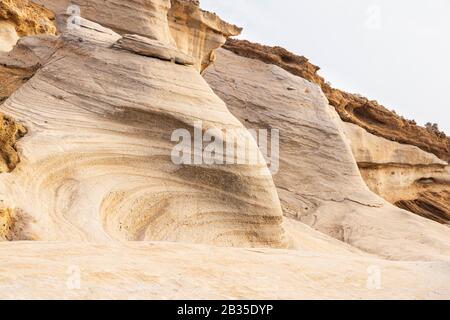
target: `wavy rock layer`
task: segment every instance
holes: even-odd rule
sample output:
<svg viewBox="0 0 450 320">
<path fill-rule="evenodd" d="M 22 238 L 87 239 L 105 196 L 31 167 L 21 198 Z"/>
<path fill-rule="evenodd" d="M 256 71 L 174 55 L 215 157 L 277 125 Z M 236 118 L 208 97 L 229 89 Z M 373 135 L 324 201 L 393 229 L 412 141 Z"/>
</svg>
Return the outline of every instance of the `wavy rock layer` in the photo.
<svg viewBox="0 0 450 320">
<path fill-rule="evenodd" d="M 260 60 L 267 63 L 276 65 L 288 71 L 293 74 L 308 80 L 319 85 L 332 106 L 334 106 L 342 120 L 358 125 L 371 133 L 389 140 L 411 145 L 419 147 L 423 150 L 434 154 L 446 161 L 450 161 L 450 138 L 443 133 L 431 132 L 422 127 L 416 125 L 414 121 L 407 120 L 397 115 L 391 111 L 380 105 L 375 101 L 371 101 L 363 97 L 332 88 L 324 79 L 317 74 L 320 68 L 312 64 L 304 57 L 296 55 L 282 48 L 265 46 L 241 40 L 229 39 L 223 47 L 241 56 Z"/>
<path fill-rule="evenodd" d="M 196 65 L 198 70 L 203 71 L 209 64 L 215 60 L 214 50 L 222 46 L 230 36 L 236 36 L 240 34 L 242 29 L 234 25 L 222 21 L 217 15 L 200 9 L 198 0 L 172 0 L 172 6 L 169 12 L 169 24 L 171 29 L 171 33 L 179 49 L 186 54 L 193 56 L 197 61 Z"/>
<path fill-rule="evenodd" d="M 367 252 L 392 259 L 425 259 L 444 258 L 450 254 L 450 234 L 447 228 L 435 223 L 394 207 L 369 191 L 361 176 L 346 137 L 340 125 L 341 121 L 322 93 L 319 87 L 276 66 L 267 64 L 260 61 L 241 57 L 227 50 L 218 50 L 216 63 L 207 69 L 204 76 L 213 89 L 227 104 L 232 113 L 249 128 L 279 129 L 281 138 L 280 145 L 280 170 L 274 177 L 285 215 L 290 216 L 310 225 L 315 229 Z"/>
<path fill-rule="evenodd" d="M 0 176 L 0 195 L 7 205 L 20 209 L 30 217 L 30 223 L 24 231 L 23 237 L 46 240 L 164 240 L 240 246 L 282 246 L 284 242 L 281 211 L 275 188 L 267 168 L 263 165 L 233 166 L 178 166 L 173 164 L 170 157 L 175 144 L 171 142 L 171 134 L 176 129 L 193 130 L 194 121 L 202 120 L 204 128 L 235 129 L 243 128 L 239 121 L 230 114 L 225 105 L 213 92 L 194 68 L 140 55 L 132 51 L 113 48 L 120 36 L 92 23 L 88 23 L 79 30 L 65 34 L 55 43 L 50 38 L 29 49 L 39 55 L 52 47 L 54 52 L 33 77 L 4 102 L 0 110 L 11 115 L 26 126 L 30 133 L 17 144 L 22 156 L 22 163 L 12 174 Z M 245 131 L 238 139 L 250 138 L 250 134 Z M 254 143 L 248 147 L 257 153 L 257 147 Z"/>
<path fill-rule="evenodd" d="M 427 191 L 421 192 L 415 199 L 409 200 L 402 200 L 394 203 L 399 207 L 427 218 L 449 226 L 450 226 L 450 193 L 447 186 L 446 190 L 439 190 L 439 192 Z"/>
<path fill-rule="evenodd" d="M 444 224 L 450 224 L 450 168 L 446 162 L 439 159 L 432 154 L 427 153 L 414 146 L 404 145 L 375 136 L 355 125 L 347 123 L 344 124 L 346 136 L 350 139 L 352 150 L 363 177 L 370 189 L 385 199 L 401 208 Z"/>
</svg>

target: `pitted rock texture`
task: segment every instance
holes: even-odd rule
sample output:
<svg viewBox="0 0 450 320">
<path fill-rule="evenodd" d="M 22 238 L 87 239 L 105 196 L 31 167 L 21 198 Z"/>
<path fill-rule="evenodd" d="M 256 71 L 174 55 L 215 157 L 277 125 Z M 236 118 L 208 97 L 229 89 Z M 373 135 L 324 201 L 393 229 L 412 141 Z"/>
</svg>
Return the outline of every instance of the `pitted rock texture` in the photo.
<svg viewBox="0 0 450 320">
<path fill-rule="evenodd" d="M 7 22 L 9 25 L 14 27 L 17 35 L 21 36 L 43 34 L 55 34 L 56 30 L 54 23 L 54 16 L 52 12 L 33 2 L 28 0 L 2 0 L 0 3 L 0 22 Z M 0 24 L 0 31 L 7 31 L 3 28 L 6 24 Z M 0 43 L 2 40 L 2 36 L 0 33 Z"/>
<path fill-rule="evenodd" d="M 54 52 L 31 79 L 5 101 L 0 109 L 25 125 L 30 133 L 19 143 L 23 166 L 11 174 L 0 176 L 0 195 L 7 205 L 24 210 L 35 222 L 28 227 L 28 237 L 44 240 L 86 240 L 93 241 L 122 240 L 156 240 L 238 246 L 259 246 L 280 247 L 285 245 L 280 204 L 269 172 L 265 165 L 178 166 L 171 161 L 171 152 L 175 144 L 171 142 L 171 133 L 178 128 L 192 131 L 195 121 L 202 120 L 204 129 L 243 129 L 242 124 L 230 114 L 225 105 L 212 91 L 195 68 L 140 55 L 113 47 L 118 35 L 105 33 L 102 27 L 91 23 L 73 32 L 64 33 L 56 43 L 50 40 L 39 43 L 43 48 L 34 51 L 45 52 L 44 48 L 53 48 Z M 244 130 L 240 140 L 251 134 Z M 258 152 L 255 142 L 249 148 Z"/>
<path fill-rule="evenodd" d="M 443 160 L 450 161 L 450 138 L 443 133 L 432 132 L 423 127 L 419 126 L 413 121 L 404 119 L 376 102 L 355 94 L 351 94 L 331 87 L 325 80 L 317 74 L 320 68 L 310 63 L 305 57 L 296 55 L 280 47 L 271 47 L 245 41 L 233 39 L 229 39 L 223 47 L 241 56 L 260 60 L 266 63 L 277 65 L 293 74 L 317 84 L 321 87 L 329 102 L 336 110 L 343 121 L 353 123 L 378 136 L 394 141 L 419 147 L 423 150 L 434 154 Z"/>
<path fill-rule="evenodd" d="M 344 123 L 345 134 L 349 138 L 353 153 L 365 181 L 371 190 L 393 204 L 401 208 L 446 225 L 450 223 L 450 168 L 447 162 L 441 160 L 434 155 L 423 151 L 414 146 L 399 144 L 371 134 L 358 126 L 348 123 Z"/>
</svg>

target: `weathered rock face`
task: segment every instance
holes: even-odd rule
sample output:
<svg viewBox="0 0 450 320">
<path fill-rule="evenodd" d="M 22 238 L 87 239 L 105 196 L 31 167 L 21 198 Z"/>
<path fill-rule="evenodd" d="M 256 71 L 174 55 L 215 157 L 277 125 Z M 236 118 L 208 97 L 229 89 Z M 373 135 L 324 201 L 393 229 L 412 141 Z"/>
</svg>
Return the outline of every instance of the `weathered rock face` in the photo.
<svg viewBox="0 0 450 320">
<path fill-rule="evenodd" d="M 429 191 L 426 189 L 418 194 L 415 198 L 411 199 L 401 200 L 397 201 L 395 204 L 399 207 L 429 219 L 436 221 L 445 225 L 450 226 L 450 193 L 448 184 L 445 189 L 439 189 L 436 191 Z"/>
<path fill-rule="evenodd" d="M 83 18 L 100 24 L 115 31 L 120 34 L 136 34 L 168 45 L 177 47 L 181 52 L 193 58 L 197 69 L 203 71 L 214 59 L 214 50 L 223 45 L 228 37 L 240 34 L 241 29 L 236 26 L 226 23 L 214 14 L 201 10 L 198 1 L 186 0 L 134 0 L 125 4 L 122 0 L 103 1 L 99 0 L 37 0 L 36 2 L 52 10 L 62 17 L 58 20 L 60 29 L 64 29 L 66 24 L 66 17 L 67 9 L 71 4 L 80 7 L 79 15 Z"/>
<path fill-rule="evenodd" d="M 169 12 L 169 22 L 172 36 L 180 50 L 186 54 L 193 56 L 196 60 L 196 66 L 198 70 L 203 71 L 209 64 L 215 60 L 214 50 L 222 46 L 230 36 L 236 36 L 240 34 L 242 29 L 223 21 L 216 15 L 200 9 L 198 0 L 172 0 L 172 6 Z"/>
<path fill-rule="evenodd" d="M 7 53 L 0 53 L 0 104 L 25 83 L 29 80 L 42 65 L 44 59 L 48 59 L 53 52 L 56 44 L 56 37 L 43 35 L 33 38 L 23 37 L 12 51 Z M 9 172 L 15 168 L 20 161 L 16 146 L 16 141 L 24 136 L 27 131 L 25 127 L 10 116 L 0 113 L 0 172 Z M 41 45 L 45 42 L 45 46 Z"/>
<path fill-rule="evenodd" d="M 265 164 L 237 166 L 178 166 L 171 161 L 171 152 L 175 144 L 171 142 L 171 133 L 178 128 L 193 131 L 194 121 L 203 121 L 203 129 L 243 129 L 240 122 L 230 114 L 225 105 L 212 91 L 194 67 L 141 55 L 146 47 L 127 45 L 119 35 L 91 22 L 82 19 L 81 29 L 65 32 L 56 42 L 51 39 L 20 41 L 38 57 L 47 59 L 32 78 L 9 97 L 1 107 L 1 111 L 25 124 L 29 132 L 17 146 L 22 156 L 21 165 L 10 174 L 0 176 L 0 196 L 7 206 L 20 209 L 30 217 L 30 223 L 24 231 L 23 237 L 44 240 L 164 240 L 239 246 L 262 246 L 279 247 L 284 245 L 281 210 L 275 187 Z M 243 139 L 251 135 L 244 130 L 244 135 L 232 138 Z M 249 148 L 259 152 L 254 142 Z"/>
<path fill-rule="evenodd" d="M 2 272 L 0 287 L 17 289 L 13 290 L 0 290 L 0 299 L 37 299 L 217 299 L 396 299 L 449 299 L 450 264 L 441 262 L 391 262 L 380 259 L 355 255 L 342 255 L 337 257 L 332 254 L 322 255 L 316 252 L 257 249 L 224 248 L 167 243 L 145 243 L 141 242 L 114 244 L 12 242 L 14 243 L 0 243 L 0 264 Z M 368 272 L 382 270 L 382 288 L 375 289 L 367 286 Z M 80 289 L 75 281 L 68 283 L 68 275 L 80 275 Z"/>
<path fill-rule="evenodd" d="M 27 0 L 2 0 L 0 3 L 0 105 L 4 101 L 16 90 L 32 77 L 39 66 L 39 60 L 31 51 L 20 45 L 17 45 L 13 53 L 4 53 L 11 51 L 21 36 L 43 34 L 54 34 L 56 31 L 53 21 L 54 17 L 51 12 Z M 0 172 L 8 172 L 12 170 L 16 167 L 20 160 L 16 150 L 16 141 L 26 133 L 26 129 L 9 116 L 0 114 Z"/>
<path fill-rule="evenodd" d="M 0 209 L 0 241 L 10 240 L 11 238 L 12 231 L 14 227 L 14 220 L 12 216 L 11 211 L 10 209 Z"/>
<path fill-rule="evenodd" d="M 304 57 L 295 55 L 280 47 L 269 47 L 245 41 L 230 39 L 223 47 L 241 56 L 256 59 L 267 63 L 276 65 L 294 74 L 319 85 L 344 122 L 344 128 L 352 143 L 352 149 L 364 179 L 371 190 L 390 202 L 410 211 L 445 224 L 448 223 L 450 200 L 448 196 L 450 189 L 448 182 L 450 178 L 448 171 L 445 167 L 450 157 L 450 139 L 442 133 L 428 130 L 400 117 L 374 101 L 370 101 L 358 95 L 354 95 L 332 88 L 317 73 L 319 68 L 313 65 Z M 434 182 L 424 184 L 425 180 Z"/>
<path fill-rule="evenodd" d="M 345 122 L 344 126 L 346 135 L 350 140 L 354 156 L 359 166 L 362 176 L 371 190 L 390 202 L 404 209 L 444 224 L 450 224 L 450 168 L 446 162 L 441 160 L 434 155 L 427 153 L 416 147 L 397 143 L 373 135 L 358 126 Z"/>
<path fill-rule="evenodd" d="M 296 55 L 282 48 L 265 46 L 241 40 L 229 39 L 224 47 L 241 56 L 257 59 L 267 63 L 276 65 L 288 71 L 293 74 L 301 77 L 319 85 L 332 106 L 334 106 L 342 120 L 356 124 L 371 133 L 385 138 L 394 141 L 419 147 L 425 151 L 432 153 L 436 155 L 443 160 L 450 161 L 450 138 L 443 133 L 433 132 L 417 125 L 412 121 L 407 120 L 397 115 L 391 111 L 380 105 L 375 101 L 371 101 L 361 96 L 347 93 L 333 88 L 321 77 L 317 73 L 320 68 L 312 64 L 304 57 Z"/>
<path fill-rule="evenodd" d="M 0 21 L 0 52 L 7 52 L 11 50 L 17 42 L 19 38 L 15 29 L 15 25 L 7 21 Z"/>
<path fill-rule="evenodd" d="M 53 22 L 54 16 L 52 12 L 28 0 L 2 0 L 0 3 L 0 51 L 9 51 L 17 41 L 19 36 L 43 34 L 54 34 L 56 30 Z"/>
<path fill-rule="evenodd" d="M 394 207 L 369 191 L 362 179 L 343 130 L 340 126 L 341 121 L 322 93 L 319 87 L 280 68 L 260 61 L 241 57 L 227 50 L 217 50 L 217 62 L 206 70 L 204 76 L 213 89 L 227 104 L 232 113 L 249 128 L 278 128 L 280 132 L 280 168 L 274 179 L 285 215 L 295 218 L 319 231 L 367 252 L 392 259 L 428 259 L 450 254 L 450 234 L 446 228 L 435 223 Z"/>
<path fill-rule="evenodd" d="M 58 17 L 57 21 L 59 30 L 64 30 L 67 26 L 67 16 L 80 17 L 97 23 L 120 34 L 135 34 L 168 43 L 172 40 L 167 20 L 167 13 L 170 6 L 170 0 L 130 0 L 126 1 L 118 0 L 110 0 L 106 1 L 100 0 L 35 0 L 35 2 L 47 8 L 56 14 Z"/>
<path fill-rule="evenodd" d="M 360 174 L 340 120 L 318 86 L 275 66 L 237 56 L 228 51 L 220 51 L 217 65 L 205 71 L 206 78 L 226 101 L 237 119 L 199 74 L 214 58 L 214 50 L 239 29 L 200 9 L 197 1 L 139 0 L 126 1 L 110 0 L 35 0 L 55 13 L 58 35 L 32 36 L 16 31 L 21 38 L 11 52 L 0 54 L 0 111 L 7 115 L 0 119 L 0 208 L 0 240 L 14 241 L 0 243 L 0 287 L 12 287 L 16 290 L 0 290 L 0 298 L 179 298 L 219 299 L 382 298 L 449 298 L 450 236 L 446 227 L 394 207 L 369 191 Z M 280 170 L 273 180 L 265 164 L 227 165 L 176 165 L 171 157 L 174 145 L 170 136 L 176 128 L 191 134 L 195 132 L 194 122 L 202 121 L 203 131 L 233 129 L 222 141 L 247 142 L 244 151 L 262 156 L 255 142 L 240 120 L 249 128 L 281 130 Z M 442 161 L 415 148 L 388 145 L 383 154 L 377 137 L 367 137 L 360 131 L 352 150 L 369 162 L 407 161 L 445 168 Z M 445 193 L 425 188 L 427 196 L 396 204 L 421 211 L 440 196 L 440 208 L 445 206 Z M 367 275 L 374 267 L 382 273 L 382 288 L 377 290 L 367 287 Z M 80 290 L 67 290 L 67 273 L 80 271 L 81 286 Z M 79 28 L 68 27 L 68 17 L 76 12 L 67 10 L 70 3 L 80 6 Z M 302 69 L 315 75 L 315 67 L 300 59 Z M 203 146 L 194 145 L 190 152 L 203 151 Z M 35 11 L 25 11 L 24 21 Z M 393 262 L 383 258 L 414 261 Z M 420 179 L 421 184 L 429 184 L 430 179 Z M 35 12 L 49 12 L 41 8 Z"/>
</svg>

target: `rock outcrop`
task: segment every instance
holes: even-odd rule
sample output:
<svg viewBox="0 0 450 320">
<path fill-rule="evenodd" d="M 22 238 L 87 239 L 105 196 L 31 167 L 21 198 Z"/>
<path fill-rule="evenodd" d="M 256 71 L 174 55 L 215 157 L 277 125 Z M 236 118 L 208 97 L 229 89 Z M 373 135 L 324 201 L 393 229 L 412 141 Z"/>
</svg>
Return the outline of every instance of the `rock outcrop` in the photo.
<svg viewBox="0 0 450 320">
<path fill-rule="evenodd" d="M 0 3 L 0 51 L 10 51 L 17 41 L 19 37 L 28 35 L 47 34 L 55 34 L 56 30 L 53 22 L 54 16 L 52 12 L 28 0 L 2 0 Z"/>
<path fill-rule="evenodd" d="M 372 135 L 356 125 L 345 122 L 344 126 L 346 135 L 350 141 L 355 158 L 365 181 L 371 190 L 390 202 L 404 209 L 444 224 L 450 224 L 450 168 L 447 162 L 441 160 L 434 155 L 427 153 L 416 147 L 389 141 L 383 138 Z"/>
<path fill-rule="evenodd" d="M 20 141 L 21 165 L 9 175 L 0 175 L 0 194 L 6 205 L 23 210 L 33 221 L 22 236 L 42 240 L 76 240 L 105 241 L 109 239 L 177 241 L 240 246 L 285 246 L 280 204 L 268 170 L 264 164 L 243 166 L 178 166 L 171 161 L 171 152 L 174 146 L 170 135 L 177 129 L 194 130 L 194 121 L 202 121 L 204 129 L 243 129 L 242 124 L 230 114 L 225 105 L 212 91 L 194 67 L 141 54 L 152 40 L 143 43 L 142 36 L 121 36 L 83 18 L 79 29 L 67 30 L 55 41 L 50 38 L 20 41 L 22 45 L 45 61 L 33 77 L 10 96 L 1 106 L 1 111 L 13 117 L 28 128 L 28 135 Z M 244 139 L 251 135 L 244 130 L 243 135 L 231 138 Z M 249 148 L 259 152 L 254 142 Z"/>
<path fill-rule="evenodd" d="M 2 43 L 9 52 L 0 54 L 0 147 L 0 241 L 0 287 L 15 290 L 0 290 L 0 298 L 65 298 L 69 299 L 116 298 L 202 299 L 399 298 L 433 299 L 450 297 L 450 230 L 439 223 L 448 204 L 445 191 L 447 162 L 416 147 L 400 145 L 343 123 L 324 95 L 316 68 L 303 58 L 262 54 L 259 61 L 239 56 L 227 50 L 214 51 L 241 29 L 201 9 L 197 0 L 65 0 L 3 1 L 11 12 L 22 12 L 22 17 L 2 19 L 18 36 Z M 279 157 L 276 143 L 271 145 L 270 170 L 262 159 L 264 151 L 246 128 L 267 130 L 280 129 Z M 174 160 L 174 132 L 184 133 L 183 142 L 192 142 L 185 154 L 195 162 L 181 164 Z M 393 164 L 416 170 L 405 179 L 389 177 L 380 169 Z M 406 190 L 388 201 L 425 217 L 418 216 L 389 204 L 366 186 L 386 198 L 400 180 Z M 232 163 L 206 163 L 212 157 L 231 156 L 227 144 L 232 145 Z M 206 156 L 211 133 L 227 133 L 214 138 L 214 145 L 223 145 Z M 35 16 L 44 17 L 44 25 L 54 24 L 56 29 L 33 27 Z M 434 154 L 445 153 L 429 135 L 430 145 Z M 375 288 L 368 278 L 374 272 L 383 278 Z M 256 156 L 256 162 L 242 162 L 246 157 Z M 422 184 L 411 193 L 411 184 Z"/>
<path fill-rule="evenodd" d="M 369 190 L 361 176 L 338 116 L 317 85 L 294 75 L 274 65 L 236 55 L 231 51 L 219 49 L 216 63 L 206 70 L 204 76 L 214 90 L 226 103 L 231 112 L 249 128 L 280 129 L 280 170 L 273 176 L 285 215 L 307 224 L 319 231 L 367 252 L 390 259 L 415 260 L 441 258 L 450 253 L 450 235 L 448 229 L 433 222 L 397 208 L 386 202 Z"/>
<path fill-rule="evenodd" d="M 450 139 L 444 133 L 418 126 L 414 121 L 406 120 L 375 102 L 354 94 L 350 94 L 333 88 L 321 77 L 317 73 L 320 68 L 312 64 L 304 57 L 296 55 L 282 48 L 265 46 L 241 40 L 229 39 L 224 48 L 244 57 L 256 59 L 266 63 L 276 65 L 293 74 L 319 85 L 329 101 L 344 122 L 344 128 L 351 141 L 353 152 L 364 179 L 371 190 L 393 204 L 401 208 L 442 223 L 448 224 L 450 197 L 449 172 L 446 167 L 450 157 Z"/>
<path fill-rule="evenodd" d="M 351 94 L 331 87 L 322 77 L 317 74 L 320 68 L 310 63 L 305 57 L 296 55 L 280 47 L 271 47 L 240 40 L 229 39 L 223 47 L 241 56 L 260 60 L 267 63 L 276 65 L 296 75 L 319 85 L 323 91 L 330 103 L 336 110 L 343 121 L 354 123 L 371 133 L 389 140 L 416 146 L 427 152 L 435 154 L 442 160 L 450 161 L 450 138 L 443 133 L 428 130 L 418 125 L 413 121 L 404 119 L 376 102 L 355 94 Z"/>
<path fill-rule="evenodd" d="M 76 14 L 83 18 L 97 23 L 122 35 L 133 34 L 149 38 L 171 46 L 175 46 L 178 50 L 194 59 L 196 68 L 200 71 L 204 70 L 214 59 L 214 50 L 223 45 L 228 37 L 239 35 L 242 29 L 221 20 L 217 15 L 201 10 L 197 0 L 147 0 L 143 1 L 133 0 L 125 4 L 122 0 L 105 1 L 97 0 L 37 0 L 36 2 L 56 12 L 59 17 L 58 22 L 60 30 L 66 28 L 68 8 L 72 5 L 78 6 L 79 10 Z"/>
</svg>

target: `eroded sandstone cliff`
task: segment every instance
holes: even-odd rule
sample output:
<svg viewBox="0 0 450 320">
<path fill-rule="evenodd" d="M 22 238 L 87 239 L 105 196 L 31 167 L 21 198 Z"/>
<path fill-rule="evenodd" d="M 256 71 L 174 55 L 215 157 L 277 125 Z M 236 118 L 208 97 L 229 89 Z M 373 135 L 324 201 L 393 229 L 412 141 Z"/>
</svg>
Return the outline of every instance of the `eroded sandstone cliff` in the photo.
<svg viewBox="0 0 450 320">
<path fill-rule="evenodd" d="M 54 15 L 52 12 L 33 2 L 28 0 L 2 0 L 0 3 L 0 28 L 0 42 L 2 42 L 3 38 L 8 33 L 11 37 L 12 30 L 7 28 L 8 25 L 13 26 L 15 31 L 18 36 L 34 35 L 41 34 L 54 34 L 56 31 L 53 20 L 54 20 Z"/>
<path fill-rule="evenodd" d="M 280 47 L 270 47 L 243 40 L 229 39 L 223 47 L 241 56 L 260 60 L 280 67 L 298 76 L 320 85 L 331 105 L 335 107 L 342 120 L 353 123 L 365 129 L 369 132 L 393 141 L 416 146 L 428 152 L 433 153 L 443 160 L 450 161 L 450 138 L 443 133 L 430 131 L 423 127 L 419 126 L 413 121 L 404 119 L 376 102 L 355 94 L 351 94 L 331 87 L 322 77 L 317 74 L 320 68 L 310 63 L 305 57 L 296 55 Z"/>
<path fill-rule="evenodd" d="M 365 181 L 371 190 L 398 207 L 444 224 L 450 224 L 450 168 L 447 162 L 439 159 L 433 154 L 428 153 L 414 146 L 397 143 L 371 134 L 362 128 L 350 123 L 344 123 L 345 134 L 349 138 L 353 153 Z"/>
<path fill-rule="evenodd" d="M 280 47 L 271 47 L 240 40 L 229 39 L 224 48 L 241 56 L 259 60 L 269 64 L 276 65 L 293 74 L 319 85 L 330 103 L 334 107 L 343 121 L 346 133 L 351 141 L 353 152 L 363 177 L 370 189 L 390 202 L 404 209 L 445 224 L 449 224 L 450 187 L 449 183 L 450 177 L 447 166 L 450 155 L 450 139 L 444 133 L 418 126 L 414 121 L 407 120 L 377 103 L 355 94 L 350 94 L 331 87 L 322 77 L 317 74 L 320 68 L 312 64 L 304 57 L 296 55 Z"/>
<path fill-rule="evenodd" d="M 439 257 L 450 239 L 448 229 L 434 222 L 399 209 L 388 203 L 369 190 L 361 176 L 340 119 L 334 108 L 330 106 L 319 86 L 293 74 L 275 65 L 239 56 L 228 50 L 219 49 L 217 53 L 218 59 L 203 75 L 218 96 L 224 100 L 232 113 L 249 128 L 256 129 L 260 128 L 269 129 L 276 128 L 280 130 L 280 167 L 274 178 L 287 223 L 293 219 L 300 221 L 323 233 L 367 252 L 391 259 L 427 259 L 427 255 Z M 434 156 L 428 156 L 435 161 L 441 161 Z M 427 248 L 424 256 L 424 243 Z"/>
<path fill-rule="evenodd" d="M 218 52 L 217 64 L 203 72 L 214 91 L 200 74 L 215 58 L 214 50 L 229 36 L 239 33 L 240 29 L 199 8 L 198 1 L 180 0 L 90 0 L 35 0 L 55 14 L 56 35 L 21 36 L 13 51 L 1 55 L 0 111 L 4 113 L 0 149 L 5 160 L 4 171 L 0 176 L 0 239 L 14 242 L 0 243 L 1 286 L 18 288 L 14 290 L 0 290 L 1 298 L 223 298 L 287 298 L 449 298 L 450 242 L 448 228 L 390 205 L 369 190 L 363 180 L 341 121 L 318 86 L 271 64 L 241 57 L 223 49 Z M 265 163 L 242 165 L 175 164 L 170 156 L 174 146 L 171 136 L 175 129 L 184 129 L 192 135 L 195 121 L 202 121 L 203 129 L 237 129 L 223 140 L 248 141 L 245 151 L 259 154 L 260 150 L 246 128 L 281 129 L 280 170 L 273 179 Z M 392 157 L 399 161 L 403 156 L 443 168 L 443 162 L 433 155 L 406 148 L 400 155 L 392 148 Z M 382 288 L 374 290 L 367 285 L 367 273 L 374 268 L 382 272 Z M 359 146 L 365 160 L 385 161 L 370 143 Z M 65 276 L 72 271 L 79 272 L 82 286 L 76 290 L 69 288 Z M 68 25 L 73 9 L 70 4 L 80 6 L 78 26 Z M 423 208 L 428 205 L 408 202 L 403 206 Z M 315 75 L 314 67 L 305 63 L 305 68 Z M 194 145 L 193 152 L 203 149 Z M 25 125 L 29 133 L 23 137 Z"/>
</svg>

